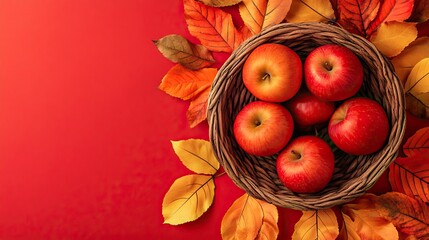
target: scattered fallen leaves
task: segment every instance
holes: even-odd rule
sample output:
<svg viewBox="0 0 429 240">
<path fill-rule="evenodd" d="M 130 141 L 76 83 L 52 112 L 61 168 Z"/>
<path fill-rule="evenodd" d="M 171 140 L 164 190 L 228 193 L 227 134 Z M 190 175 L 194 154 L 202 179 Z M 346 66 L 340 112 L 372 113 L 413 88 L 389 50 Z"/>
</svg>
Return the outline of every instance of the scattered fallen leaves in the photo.
<svg viewBox="0 0 429 240">
<path fill-rule="evenodd" d="M 406 94 L 406 107 L 409 112 L 418 117 L 429 118 L 429 58 L 425 58 L 416 64 L 413 68 L 408 77 L 404 87 L 404 90 Z"/>
<path fill-rule="evenodd" d="M 412 42 L 416 39 L 417 35 L 417 29 L 415 23 L 391 21 L 381 24 L 378 30 L 372 35 L 370 39 L 372 43 L 376 46 L 379 51 L 388 57 L 393 57 L 399 54 Z"/>
<path fill-rule="evenodd" d="M 153 41 L 159 50 L 166 58 L 175 63 L 179 63 L 187 68 L 193 70 L 197 70 L 212 65 L 215 61 L 210 51 L 205 47 L 201 45 L 197 45 L 192 43 L 185 38 L 179 35 L 175 34 L 171 34 L 162 38 L 158 40 Z"/>
<path fill-rule="evenodd" d="M 195 71 L 190 70 L 179 64 L 177 64 L 169 70 L 162 80 L 159 88 L 171 96 L 179 98 L 183 100 L 190 100 L 191 102 L 188 112 L 188 121 L 191 127 L 195 126 L 206 118 L 206 107 L 207 97 L 211 87 L 211 85 L 218 70 L 214 68 L 205 68 Z"/>
<path fill-rule="evenodd" d="M 192 174 L 177 179 L 172 185 L 166 194 L 163 201 L 162 208 L 162 212 L 164 219 L 164 223 L 173 225 L 177 225 L 196 220 L 198 218 L 210 207 L 213 201 L 215 192 L 215 185 L 212 176 Z"/>
<path fill-rule="evenodd" d="M 380 2 L 376 0 L 337 0 L 337 8 L 339 18 L 338 21 L 343 27 L 349 31 L 366 37 L 370 35 L 367 31 L 369 25 L 375 18 L 377 16 L 378 10 L 380 7 Z"/>
<path fill-rule="evenodd" d="M 424 202 L 418 198 L 414 198 L 398 192 L 389 192 L 378 197 L 376 203 L 376 208 L 380 215 L 393 223 L 399 231 L 410 235 L 414 235 L 417 239 L 429 239 L 429 206 Z"/>
<path fill-rule="evenodd" d="M 332 7 L 331 2 L 328 0 L 310 1 L 312 0 L 292 0 L 292 4 L 288 13 L 286 17 L 286 21 L 295 23 L 302 22 L 326 22 L 335 19 L 334 11 Z"/>
<path fill-rule="evenodd" d="M 232 15 L 218 8 L 208 6 L 194 0 L 184 0 L 184 9 L 185 19 L 187 23 L 190 34 L 199 39 L 201 43 L 211 51 L 224 52 L 230 53 L 244 40 L 240 33 L 235 27 L 232 19 Z"/>
<path fill-rule="evenodd" d="M 186 167 L 192 171 L 199 174 L 207 174 L 212 175 L 216 173 L 220 166 L 220 165 L 213 153 L 210 141 L 199 139 L 187 139 L 189 140 L 171 141 L 175 153 Z"/>
<path fill-rule="evenodd" d="M 303 214 L 298 222 L 296 223 L 294 232 L 292 238 L 294 240 L 305 240 L 324 239 L 328 240 L 336 238 L 339 234 L 338 224 L 336 216 L 332 209 L 323 209 L 325 210 L 307 211 L 303 211 Z"/>
<path fill-rule="evenodd" d="M 239 11 L 242 18 L 245 24 L 250 30 L 254 34 L 259 32 L 268 26 L 280 23 L 284 20 L 291 6 L 292 0 L 243 0 L 239 7 Z"/>
<path fill-rule="evenodd" d="M 224 216 L 221 223 L 221 234 L 223 240 L 227 240 L 238 239 L 242 240 L 267 239 L 276 239 L 279 230 L 277 225 L 278 217 L 277 209 L 275 206 L 254 198 L 245 193 L 235 201 L 227 211 Z"/>
<path fill-rule="evenodd" d="M 429 37 L 420 37 L 414 41 L 407 47 L 397 56 L 392 59 L 392 63 L 399 78 L 404 85 L 409 74 L 414 66 L 420 61 L 425 58 L 429 58 Z"/>
</svg>

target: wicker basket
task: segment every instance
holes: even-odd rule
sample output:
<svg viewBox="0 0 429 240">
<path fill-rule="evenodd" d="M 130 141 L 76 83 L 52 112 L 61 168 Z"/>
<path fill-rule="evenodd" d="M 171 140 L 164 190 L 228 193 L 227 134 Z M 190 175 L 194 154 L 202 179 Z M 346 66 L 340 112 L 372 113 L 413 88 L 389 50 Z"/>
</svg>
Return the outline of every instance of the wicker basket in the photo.
<svg viewBox="0 0 429 240">
<path fill-rule="evenodd" d="M 402 86 L 396 75 L 390 62 L 369 42 L 363 38 L 349 33 L 341 28 L 321 23 L 282 23 L 268 28 L 247 40 L 236 49 L 220 69 L 215 79 L 209 96 L 208 111 L 209 133 L 211 142 L 216 156 L 226 172 L 236 185 L 244 190 L 253 197 L 264 200 L 280 207 L 302 210 L 313 210 L 327 208 L 345 203 L 359 197 L 371 188 L 395 158 L 404 134 L 405 126 L 405 120 L 404 95 Z M 364 68 L 364 83 L 359 93 L 368 96 L 382 104 L 386 111 L 391 125 L 391 129 L 387 144 L 378 152 L 370 155 L 362 156 L 350 156 L 338 150 L 334 150 L 335 158 L 335 165 L 334 176 L 326 188 L 316 194 L 296 194 L 287 189 L 279 180 L 276 170 L 276 156 L 266 157 L 256 157 L 248 154 L 239 147 L 233 135 L 233 121 L 240 110 L 247 104 L 255 100 L 254 96 L 247 91 L 242 82 L 241 69 L 248 55 L 258 46 L 265 43 L 281 43 L 296 51 L 303 59 L 317 46 L 332 43 L 344 46 L 352 50 L 360 59 Z"/>
</svg>

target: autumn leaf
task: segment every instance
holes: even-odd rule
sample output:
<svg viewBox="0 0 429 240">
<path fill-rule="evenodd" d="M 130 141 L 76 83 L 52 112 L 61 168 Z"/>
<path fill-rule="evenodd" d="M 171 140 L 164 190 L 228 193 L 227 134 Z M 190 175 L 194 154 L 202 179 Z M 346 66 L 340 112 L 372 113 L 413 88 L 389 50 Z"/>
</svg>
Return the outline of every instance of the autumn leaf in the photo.
<svg viewBox="0 0 429 240">
<path fill-rule="evenodd" d="M 196 173 L 203 174 L 207 174 L 212 175 L 216 173 L 219 168 L 219 163 L 214 155 L 212 150 L 211 143 L 208 141 L 200 139 L 186 139 L 188 140 L 171 141 L 174 151 L 184 165 L 190 170 Z"/>
<path fill-rule="evenodd" d="M 278 212 L 277 207 L 264 201 L 256 199 L 256 200 L 261 206 L 263 210 L 263 215 L 262 224 L 260 229 L 256 238 L 256 240 L 266 240 L 277 239 L 278 233 L 279 235 L 279 230 L 277 222 L 278 222 Z"/>
<path fill-rule="evenodd" d="M 349 231 L 352 234 L 356 233 L 361 239 L 388 240 L 398 239 L 399 237 L 398 233 L 394 225 L 378 214 L 375 210 L 375 200 L 376 196 L 371 194 L 367 194 L 362 197 L 351 203 L 344 206 L 342 212 L 349 216 L 353 223 L 349 223 Z"/>
<path fill-rule="evenodd" d="M 338 0 L 337 3 L 338 20 L 339 24 L 349 31 L 353 33 L 361 35 L 366 37 L 370 35 L 367 31 L 370 23 L 374 20 L 377 15 L 378 11 L 380 7 L 380 2 L 377 0 Z"/>
<path fill-rule="evenodd" d="M 395 192 L 389 192 L 378 197 L 376 203 L 376 208 L 380 215 L 393 223 L 398 230 L 409 235 L 414 235 L 418 239 L 429 239 L 429 206 L 421 200 L 417 198 L 413 198 L 401 193 Z"/>
<path fill-rule="evenodd" d="M 197 70 L 209 66 L 215 62 L 214 58 L 210 52 L 207 48 L 201 45 L 197 45 L 190 42 L 186 39 L 179 35 L 173 34 L 164 37 L 158 40 L 153 41 L 159 50 L 166 58 L 175 63 L 178 63 L 192 70 Z"/>
<path fill-rule="evenodd" d="M 299 220 L 295 225 L 295 229 L 292 236 L 292 240 L 303 240 L 326 239 L 335 239 L 339 234 L 338 224 L 336 216 L 332 209 L 322 209 L 324 210 L 308 211 L 303 211 L 303 214 Z"/>
<path fill-rule="evenodd" d="M 424 155 L 429 153 L 429 127 L 425 127 L 425 128 L 420 129 L 412 136 L 407 140 L 403 146 L 403 150 L 406 155 L 410 157 L 420 153 Z"/>
<path fill-rule="evenodd" d="M 369 25 L 367 30 L 367 34 L 370 35 L 382 24 L 386 22 L 395 21 L 402 22 L 408 19 L 412 13 L 414 0 L 386 0 L 380 1 L 381 5 L 376 17 Z"/>
<path fill-rule="evenodd" d="M 224 12 L 219 8 L 207 6 L 194 0 L 184 0 L 184 10 L 185 18 L 190 34 L 199 39 L 201 43 L 211 51 L 231 53 L 243 40 L 243 38 L 234 26 L 231 14 Z"/>
<path fill-rule="evenodd" d="M 222 239 L 226 240 L 239 239 L 247 240 L 262 239 L 276 239 L 278 232 L 278 228 L 277 224 L 278 218 L 277 208 L 275 206 L 254 198 L 245 193 L 235 201 L 227 211 L 224 216 L 221 223 L 221 231 Z"/>
<path fill-rule="evenodd" d="M 235 5 L 241 2 L 243 0 L 198 0 L 206 5 L 214 7 L 223 7 Z"/>
<path fill-rule="evenodd" d="M 193 174 L 195 175 L 188 175 L 177 179 L 172 185 L 164 197 L 162 205 L 162 212 L 164 219 L 164 223 L 173 225 L 177 225 L 196 220 L 210 207 L 213 201 L 215 192 L 215 187 L 213 179 L 213 176 L 201 175 Z"/>
<path fill-rule="evenodd" d="M 328 0 L 310 1 L 312 0 L 293 0 L 289 11 L 286 17 L 286 21 L 294 23 L 305 22 L 325 22 L 335 18 L 334 11 L 332 7 L 331 2 Z"/>
<path fill-rule="evenodd" d="M 205 68 L 195 71 L 190 70 L 178 64 L 169 70 L 162 80 L 159 88 L 171 96 L 179 98 L 183 100 L 191 100 L 190 106 L 187 112 L 187 118 L 191 128 L 206 119 L 206 116 L 208 95 L 210 91 L 212 83 L 218 70 L 214 68 Z"/>
<path fill-rule="evenodd" d="M 372 35 L 370 39 L 372 43 L 376 46 L 379 51 L 388 57 L 393 57 L 397 55 L 403 51 L 405 47 L 415 40 L 417 36 L 417 29 L 415 23 L 409 23 L 393 21 L 391 22 L 383 23 L 377 31 Z"/>
<path fill-rule="evenodd" d="M 415 0 L 414 5 L 413 11 L 409 20 L 415 22 L 423 22 L 429 20 L 429 10 L 428 6 L 429 4 L 429 0 Z"/>
<path fill-rule="evenodd" d="M 292 0 L 243 0 L 239 7 L 239 11 L 242 18 L 245 24 L 250 30 L 254 34 L 259 33 L 263 29 L 271 25 L 274 25 L 282 22 L 285 18 L 291 6 Z"/>
<path fill-rule="evenodd" d="M 357 227 L 350 217 L 342 212 L 341 212 L 343 219 L 343 224 L 339 234 L 338 240 L 361 240 L 361 239 L 356 230 L 358 228 Z"/>
<path fill-rule="evenodd" d="M 389 168 L 389 181 L 391 185 L 393 191 L 400 192 L 412 197 L 419 196 L 424 202 L 429 202 L 429 155 L 427 150 L 424 154 L 420 153 L 416 154 L 411 157 L 403 158 L 397 158 L 394 162 Z"/>
<path fill-rule="evenodd" d="M 395 71 L 402 83 L 405 84 L 409 74 L 414 66 L 420 61 L 425 58 L 429 58 L 429 37 L 422 37 L 418 38 L 414 41 L 407 47 L 397 56 L 392 59 L 392 64 L 394 65 Z"/>
<path fill-rule="evenodd" d="M 429 117 L 429 58 L 425 58 L 416 64 L 409 75 L 405 84 L 404 88 L 406 99 L 406 106 L 408 111 L 414 115 L 418 117 L 422 117 L 426 118 Z"/>
</svg>

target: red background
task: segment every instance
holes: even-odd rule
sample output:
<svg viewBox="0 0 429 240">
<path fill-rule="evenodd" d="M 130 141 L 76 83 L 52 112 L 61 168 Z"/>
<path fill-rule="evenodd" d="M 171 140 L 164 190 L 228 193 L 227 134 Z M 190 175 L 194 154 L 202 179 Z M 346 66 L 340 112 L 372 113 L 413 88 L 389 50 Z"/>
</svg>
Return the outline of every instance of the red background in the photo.
<svg viewBox="0 0 429 240">
<path fill-rule="evenodd" d="M 164 225 L 161 210 L 163 196 L 176 178 L 190 173 L 174 155 L 170 141 L 192 138 L 208 139 L 208 124 L 202 124 L 191 130 L 184 116 L 189 103 L 171 97 L 160 91 L 158 86 L 163 76 L 173 64 L 161 56 L 151 41 L 173 33 L 189 37 L 183 15 L 183 3 L 179 0 L 152 1 L 142 0 L 72 0 L 32 0 L 12 1 L 2 0 L 0 4 L 0 239 L 220 239 L 220 223 L 224 214 L 235 199 L 243 194 L 226 175 L 216 179 L 216 194 L 214 204 L 200 220 L 180 226 Z M 280 238 L 289 239 L 300 212 L 281 209 L 280 214 Z M 388 188 L 383 178 L 373 191 L 382 192 Z"/>
</svg>

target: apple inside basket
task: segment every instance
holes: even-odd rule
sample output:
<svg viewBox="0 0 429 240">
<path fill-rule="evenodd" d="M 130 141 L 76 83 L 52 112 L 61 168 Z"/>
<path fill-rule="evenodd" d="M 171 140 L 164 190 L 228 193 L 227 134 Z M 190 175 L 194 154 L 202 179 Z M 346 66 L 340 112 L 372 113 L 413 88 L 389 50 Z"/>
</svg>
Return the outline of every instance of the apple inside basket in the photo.
<svg viewBox="0 0 429 240">
<path fill-rule="evenodd" d="M 404 134 L 405 120 L 404 96 L 402 86 L 395 73 L 388 59 L 378 52 L 374 45 L 363 38 L 349 33 L 341 28 L 321 23 L 301 23 L 297 24 L 283 23 L 268 28 L 244 42 L 235 50 L 221 68 L 215 78 L 209 98 L 208 109 L 208 116 L 210 139 L 216 156 L 227 173 L 237 186 L 243 189 L 252 196 L 264 200 L 277 206 L 301 210 L 310 210 L 327 208 L 350 201 L 362 195 L 372 186 L 395 159 Z M 276 161 L 278 154 L 265 157 L 256 156 L 248 153 L 239 146 L 234 136 L 233 129 L 234 120 L 239 112 L 248 104 L 257 100 L 255 96 L 249 92 L 243 83 L 242 74 L 243 65 L 252 51 L 259 46 L 266 43 L 277 43 L 285 45 L 294 51 L 304 60 L 310 52 L 319 46 L 330 44 L 343 46 L 351 50 L 359 59 L 363 67 L 364 73 L 363 83 L 358 94 L 372 99 L 381 104 L 387 115 L 390 127 L 386 143 L 380 150 L 374 153 L 365 155 L 351 155 L 334 148 L 335 164 L 333 176 L 326 187 L 316 193 L 299 194 L 291 191 L 280 181 L 276 168 Z M 319 136 L 328 141 L 327 128 L 320 129 Z"/>
</svg>

